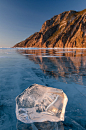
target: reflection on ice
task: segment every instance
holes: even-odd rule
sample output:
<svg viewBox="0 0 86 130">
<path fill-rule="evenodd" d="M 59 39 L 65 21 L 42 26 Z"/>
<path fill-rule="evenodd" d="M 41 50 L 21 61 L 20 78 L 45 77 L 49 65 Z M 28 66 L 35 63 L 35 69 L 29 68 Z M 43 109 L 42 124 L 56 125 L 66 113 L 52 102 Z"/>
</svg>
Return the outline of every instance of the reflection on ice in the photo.
<svg viewBox="0 0 86 130">
<path fill-rule="evenodd" d="M 60 81 L 68 83 L 71 82 L 75 82 L 82 85 L 82 84 L 86 85 L 86 79 L 85 81 L 86 75 L 86 49 L 61 49 L 63 48 L 59 49 L 44 49 L 40 48 L 42 49 L 30 50 L 22 50 L 24 51 L 18 50 L 18 52 L 24 55 L 26 55 L 26 57 L 33 61 L 37 64 L 39 64 L 39 65 L 41 69 L 44 73 L 44 74 L 50 76 L 48 77 L 53 77 L 59 80 Z"/>
<path fill-rule="evenodd" d="M 65 51 L 56 52 L 59 53 L 74 53 L 76 51 L 67 51 L 63 50 Z"/>
</svg>

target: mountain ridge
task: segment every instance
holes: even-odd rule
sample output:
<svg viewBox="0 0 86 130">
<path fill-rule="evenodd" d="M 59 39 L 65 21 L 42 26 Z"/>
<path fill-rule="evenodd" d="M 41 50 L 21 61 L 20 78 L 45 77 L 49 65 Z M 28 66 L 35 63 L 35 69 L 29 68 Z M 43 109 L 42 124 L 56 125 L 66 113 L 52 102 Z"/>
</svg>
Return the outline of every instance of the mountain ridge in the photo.
<svg viewBox="0 0 86 130">
<path fill-rule="evenodd" d="M 40 31 L 35 33 L 23 41 L 20 42 L 13 46 L 16 47 L 31 47 L 48 48 L 54 48 L 58 47 L 63 48 L 86 48 L 86 9 L 83 10 L 79 12 L 73 10 L 67 11 L 66 11 L 58 15 L 53 16 L 50 20 L 45 21 L 40 30 Z"/>
</svg>

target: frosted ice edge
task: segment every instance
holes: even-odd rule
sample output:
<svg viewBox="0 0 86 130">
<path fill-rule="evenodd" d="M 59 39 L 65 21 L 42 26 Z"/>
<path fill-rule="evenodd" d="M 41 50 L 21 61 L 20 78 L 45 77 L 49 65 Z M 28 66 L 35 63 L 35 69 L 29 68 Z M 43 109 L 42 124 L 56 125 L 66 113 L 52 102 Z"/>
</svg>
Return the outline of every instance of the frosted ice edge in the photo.
<svg viewBox="0 0 86 130">
<path fill-rule="evenodd" d="M 22 93 L 16 97 L 16 115 L 17 119 L 25 123 L 41 122 L 46 121 L 54 121 L 52 122 L 64 121 L 64 118 L 65 110 L 68 99 L 65 93 L 60 89 L 49 87 L 44 86 L 42 85 L 34 84 L 29 87 Z"/>
</svg>

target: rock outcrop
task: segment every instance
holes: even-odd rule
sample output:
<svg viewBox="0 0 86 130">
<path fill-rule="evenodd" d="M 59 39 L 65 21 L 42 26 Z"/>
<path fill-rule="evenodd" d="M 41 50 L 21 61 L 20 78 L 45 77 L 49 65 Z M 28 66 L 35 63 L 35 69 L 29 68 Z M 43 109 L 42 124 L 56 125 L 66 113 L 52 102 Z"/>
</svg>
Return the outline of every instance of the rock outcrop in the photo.
<svg viewBox="0 0 86 130">
<path fill-rule="evenodd" d="M 60 14 L 55 16 L 49 20 L 45 21 L 45 22 L 42 26 L 41 30 L 40 31 L 35 33 L 25 40 L 21 42 L 16 44 L 14 47 L 37 47 L 42 48 L 40 47 L 45 48 L 57 48 L 55 47 L 66 48 L 66 47 L 71 48 L 75 47 L 78 48 L 86 48 L 86 9 L 82 10 L 84 11 L 77 12 L 72 10 L 64 12 Z"/>
</svg>

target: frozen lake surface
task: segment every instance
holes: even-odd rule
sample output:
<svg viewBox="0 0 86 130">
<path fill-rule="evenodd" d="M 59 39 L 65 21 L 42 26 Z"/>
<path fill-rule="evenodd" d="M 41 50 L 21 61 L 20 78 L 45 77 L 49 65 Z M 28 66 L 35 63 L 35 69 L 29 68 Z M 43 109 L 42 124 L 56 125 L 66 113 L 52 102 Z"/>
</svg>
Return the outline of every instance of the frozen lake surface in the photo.
<svg viewBox="0 0 86 130">
<path fill-rule="evenodd" d="M 65 117 L 65 121 L 61 123 L 62 127 L 62 130 L 70 130 L 68 129 L 77 130 L 85 130 L 86 128 L 86 49 L 46 49 L 28 48 L 16 49 L 4 48 L 0 48 L 0 130 L 22 130 L 31 129 L 31 126 L 26 125 L 18 121 L 17 122 L 15 111 L 16 104 L 15 100 L 16 96 L 17 96 L 21 93 L 28 87 L 32 84 L 34 84 L 34 83 L 43 85 L 56 88 L 61 89 L 65 92 L 68 98 L 68 103 L 66 108 Z M 42 124 L 35 123 L 40 130 Z M 49 127 L 49 122 L 48 122 L 42 125 L 46 127 L 48 123 Z"/>
</svg>

